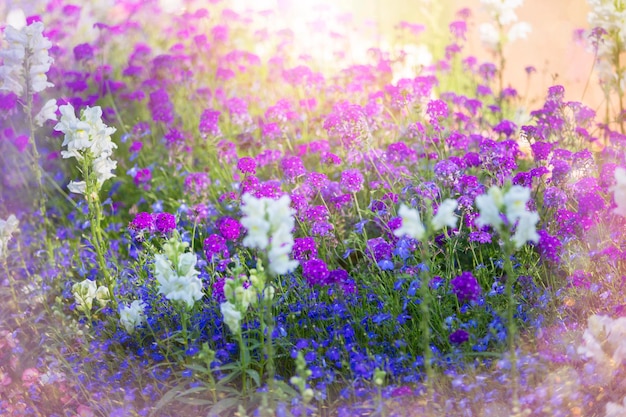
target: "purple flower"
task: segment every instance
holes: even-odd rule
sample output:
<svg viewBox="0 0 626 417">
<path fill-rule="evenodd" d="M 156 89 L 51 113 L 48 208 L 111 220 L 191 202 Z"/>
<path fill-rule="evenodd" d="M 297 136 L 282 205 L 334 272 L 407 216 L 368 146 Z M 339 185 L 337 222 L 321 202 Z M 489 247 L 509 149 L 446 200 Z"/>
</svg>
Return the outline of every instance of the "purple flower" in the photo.
<svg viewBox="0 0 626 417">
<path fill-rule="evenodd" d="M 148 184 L 152 179 L 152 174 L 149 168 L 142 168 L 144 169 L 139 169 L 136 173 L 133 179 L 136 186 L 137 185 L 138 186 L 142 184 Z"/>
<path fill-rule="evenodd" d="M 141 232 L 145 231 L 152 232 L 155 228 L 155 220 L 154 216 L 150 213 L 146 212 L 139 212 L 135 217 L 129 224 L 129 229 L 136 232 Z"/>
<path fill-rule="evenodd" d="M 447 103 L 442 100 L 432 100 L 428 102 L 426 112 L 431 120 L 431 122 L 440 118 L 444 118 L 448 116 L 449 109 Z"/>
<path fill-rule="evenodd" d="M 323 285 L 328 284 L 329 271 L 327 266 L 325 262 L 319 259 L 311 259 L 303 263 L 303 276 L 307 282 L 310 286 L 317 285 Z"/>
<path fill-rule="evenodd" d="M 355 193 L 361 190 L 363 185 L 364 179 L 362 173 L 357 169 L 350 169 L 342 172 L 341 181 L 340 183 L 344 190 L 348 192 Z"/>
<path fill-rule="evenodd" d="M 206 135 L 217 136 L 221 135 L 219 124 L 219 117 L 222 113 L 220 111 L 209 109 L 205 109 L 201 115 L 200 119 L 199 128 L 200 132 Z"/>
<path fill-rule="evenodd" d="M 300 157 L 296 156 L 287 156 L 281 160 L 280 165 L 283 172 L 285 176 L 288 180 L 293 180 L 300 176 L 304 175 L 306 173 L 306 169 Z"/>
<path fill-rule="evenodd" d="M 237 164 L 237 168 L 241 173 L 246 174 L 256 174 L 256 162 L 253 158 L 249 157 L 243 157 L 238 160 Z"/>
<path fill-rule="evenodd" d="M 218 222 L 218 228 L 223 237 L 227 240 L 235 240 L 239 238 L 241 230 L 240 222 L 230 217 L 226 216 L 221 218 Z"/>
<path fill-rule="evenodd" d="M 154 121 L 161 121 L 168 125 L 174 122 L 174 110 L 168 94 L 165 89 L 162 88 L 158 90 L 150 93 L 149 103 L 148 106 L 151 112 Z"/>
<path fill-rule="evenodd" d="M 208 187 L 210 184 L 210 180 L 206 172 L 198 172 L 196 173 L 189 173 L 185 179 L 184 184 L 184 188 L 186 193 L 191 194 L 197 197 L 200 197 Z"/>
<path fill-rule="evenodd" d="M 218 259 L 223 258 L 229 258 L 229 251 L 224 238 L 216 234 L 212 234 L 206 238 L 203 245 L 205 254 L 208 261 L 212 262 Z"/>
<path fill-rule="evenodd" d="M 468 341 L 469 339 L 469 333 L 463 329 L 459 329 L 449 335 L 449 340 L 452 344 L 459 345 Z"/>
<path fill-rule="evenodd" d="M 308 259 L 312 259 L 317 257 L 317 251 L 315 242 L 314 238 L 311 237 L 295 238 L 294 240 L 294 244 L 292 248 L 293 259 L 303 261 Z"/>
<path fill-rule="evenodd" d="M 176 220 L 174 215 L 169 213 L 158 213 L 155 222 L 156 230 L 162 234 L 166 234 L 172 231 L 176 228 Z"/>
<path fill-rule="evenodd" d="M 93 49 L 89 43 L 83 43 L 74 47 L 73 51 L 76 61 L 87 60 L 93 57 L 94 53 Z"/>
<path fill-rule="evenodd" d="M 467 301 L 476 301 L 480 295 L 481 289 L 476 279 L 472 273 L 467 271 L 458 276 L 451 281 L 452 289 L 453 292 L 461 303 Z"/>
</svg>

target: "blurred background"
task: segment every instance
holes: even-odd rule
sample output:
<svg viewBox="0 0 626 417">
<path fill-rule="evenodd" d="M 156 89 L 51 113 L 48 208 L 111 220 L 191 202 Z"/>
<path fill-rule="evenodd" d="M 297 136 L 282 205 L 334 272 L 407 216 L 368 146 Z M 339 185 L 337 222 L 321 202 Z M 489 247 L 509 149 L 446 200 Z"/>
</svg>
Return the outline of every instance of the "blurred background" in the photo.
<svg viewBox="0 0 626 417">
<path fill-rule="evenodd" d="M 420 47 L 427 47 L 436 59 L 450 39 L 448 25 L 460 9 L 468 8 L 471 12 L 468 31 L 468 41 L 462 54 L 476 56 L 479 62 L 490 61 L 494 58 L 481 44 L 478 37 L 478 25 L 489 20 L 488 14 L 481 9 L 480 0 L 238 0 L 222 0 L 220 4 L 238 11 L 252 8 L 258 10 L 277 10 L 272 19 L 275 27 L 294 27 L 306 36 L 314 37 L 315 27 L 306 23 L 315 20 L 324 22 L 331 13 L 344 13 L 346 19 L 333 23 L 340 26 L 342 32 L 354 29 L 355 36 L 349 38 L 352 47 L 365 51 L 368 47 L 397 45 L 408 40 L 400 38 L 399 22 L 425 25 L 424 31 L 407 41 Z M 516 10 L 519 20 L 532 24 L 532 31 L 526 40 L 519 40 L 505 47 L 506 66 L 504 75 L 505 85 L 511 85 L 527 98 L 525 105 L 530 109 L 540 106 L 549 86 L 560 84 L 566 86 L 566 99 L 584 102 L 595 109 L 602 109 L 604 98 L 593 73 L 593 53 L 584 43 L 584 35 L 576 40 L 575 31 L 587 28 L 587 14 L 589 10 L 586 0 L 525 0 L 523 5 Z M 0 0 L 0 18 L 3 24 L 10 9 L 21 8 L 27 13 L 45 13 L 46 0 Z M 210 8 L 212 0 L 142 0 L 157 3 L 173 12 L 184 9 L 186 3 L 193 2 L 197 7 L 201 3 Z M 96 5 L 100 9 L 114 6 L 115 0 L 75 0 L 76 5 Z M 529 79 L 524 69 L 532 65 L 536 70 Z"/>
</svg>

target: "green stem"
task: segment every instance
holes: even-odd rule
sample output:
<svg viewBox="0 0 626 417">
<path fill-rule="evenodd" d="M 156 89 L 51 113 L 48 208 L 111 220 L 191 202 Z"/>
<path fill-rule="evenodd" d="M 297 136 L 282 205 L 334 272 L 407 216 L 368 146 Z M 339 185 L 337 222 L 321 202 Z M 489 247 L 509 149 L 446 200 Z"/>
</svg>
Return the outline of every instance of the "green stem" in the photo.
<svg viewBox="0 0 626 417">
<path fill-rule="evenodd" d="M 516 309 L 516 302 L 513 290 L 513 285 L 516 278 L 511 259 L 514 252 L 512 247 L 512 243 L 509 236 L 506 236 L 504 250 L 504 265 L 506 276 L 506 284 L 505 289 L 508 303 L 507 308 L 507 337 L 511 368 L 511 373 L 513 396 L 513 414 L 518 413 L 520 408 L 519 402 L 518 385 L 518 377 L 517 362 L 515 340 L 517 331 L 517 327 L 514 318 L 514 313 Z"/>
<path fill-rule="evenodd" d="M 240 347 L 240 360 L 242 379 L 242 396 L 246 397 L 248 391 L 247 382 L 247 372 L 249 364 L 248 363 L 248 354 L 247 347 L 243 338 L 242 332 L 240 328 L 238 335 L 238 340 Z"/>
</svg>

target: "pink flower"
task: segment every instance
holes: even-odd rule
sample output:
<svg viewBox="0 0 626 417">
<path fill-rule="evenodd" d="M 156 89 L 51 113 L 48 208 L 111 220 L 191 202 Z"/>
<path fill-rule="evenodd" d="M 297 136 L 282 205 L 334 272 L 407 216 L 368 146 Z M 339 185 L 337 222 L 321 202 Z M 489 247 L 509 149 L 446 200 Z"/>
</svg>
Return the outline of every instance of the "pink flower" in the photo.
<svg viewBox="0 0 626 417">
<path fill-rule="evenodd" d="M 40 375 L 39 371 L 35 368 L 28 368 L 24 370 L 22 374 L 22 378 L 23 386 L 27 388 L 38 382 Z"/>
</svg>

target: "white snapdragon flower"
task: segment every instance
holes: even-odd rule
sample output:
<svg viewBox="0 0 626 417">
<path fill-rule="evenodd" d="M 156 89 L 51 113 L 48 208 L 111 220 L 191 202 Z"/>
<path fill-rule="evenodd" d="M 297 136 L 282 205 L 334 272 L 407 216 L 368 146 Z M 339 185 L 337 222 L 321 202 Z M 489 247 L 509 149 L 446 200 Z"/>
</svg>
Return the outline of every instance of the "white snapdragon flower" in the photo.
<svg viewBox="0 0 626 417">
<path fill-rule="evenodd" d="M 72 292 L 78 305 L 77 308 L 80 310 L 87 311 L 91 310 L 93 304 L 93 300 L 96 298 L 97 286 L 96 282 L 88 279 L 86 279 L 78 283 L 75 283 L 72 287 Z"/>
<path fill-rule="evenodd" d="M 588 320 L 588 325 L 583 335 L 584 344 L 578 348 L 578 353 L 594 360 L 605 371 L 609 374 L 614 370 L 623 365 L 626 360 L 626 317 L 620 317 L 615 319 L 602 315 L 591 315 Z"/>
<path fill-rule="evenodd" d="M 508 40 L 512 42 L 518 39 L 526 39 L 532 31 L 532 27 L 529 23 L 525 22 L 518 22 L 512 25 L 507 34 Z"/>
<path fill-rule="evenodd" d="M 23 10 L 19 8 L 15 8 L 8 11 L 6 18 L 6 22 L 7 26 L 11 26 L 16 29 L 20 30 L 27 25 L 26 16 Z"/>
<path fill-rule="evenodd" d="M 48 120 L 57 121 L 57 117 L 56 112 L 58 108 L 56 99 L 51 99 L 46 102 L 42 108 L 34 118 L 35 123 L 39 126 L 43 126 L 44 123 Z"/>
<path fill-rule="evenodd" d="M 67 187 L 70 192 L 78 194 L 82 194 L 84 195 L 86 191 L 86 182 L 84 181 L 70 181 L 70 182 Z"/>
<path fill-rule="evenodd" d="M 498 44 L 500 40 L 500 34 L 497 28 L 493 24 L 489 23 L 484 23 L 479 26 L 479 37 L 482 43 L 489 49 L 493 50 L 497 49 Z"/>
<path fill-rule="evenodd" d="M 515 227 L 515 232 L 512 238 L 516 248 L 519 249 L 529 241 L 538 243 L 540 238 L 536 229 L 536 225 L 539 220 L 539 216 L 537 212 L 530 212 L 526 210 L 526 205 L 530 198 L 530 189 L 516 185 L 512 187 L 503 195 L 501 190 L 497 186 L 492 186 L 487 193 L 476 197 L 475 201 L 480 214 L 475 222 L 478 227 L 490 226 L 496 231 L 501 232 L 504 225 L 501 215 L 501 211 L 505 211 L 504 212 L 510 228 Z"/>
<path fill-rule="evenodd" d="M 513 223 L 523 215 L 526 211 L 526 203 L 530 200 L 531 190 L 528 188 L 517 185 L 513 185 L 502 198 L 506 209 L 506 215 L 509 222 Z"/>
<path fill-rule="evenodd" d="M 6 250 L 9 241 L 14 233 L 18 231 L 19 222 L 15 215 L 11 214 L 6 220 L 0 219 L 0 261 L 6 256 Z"/>
<path fill-rule="evenodd" d="M 107 126 L 101 121 L 102 111 L 99 106 L 85 108 L 82 112 L 80 119 L 76 117 L 74 108 L 70 103 L 59 107 L 61 117 L 54 129 L 65 134 L 62 146 L 67 148 L 61 152 L 63 158 L 75 158 L 81 161 L 89 154 L 91 158 L 91 166 L 96 175 L 98 189 L 107 180 L 115 176 L 112 172 L 117 166 L 117 162 L 109 158 L 117 145 L 111 140 L 111 136 L 117 129 Z M 72 182 L 68 187 L 72 192 L 84 194 L 86 186 L 83 182 Z"/>
<path fill-rule="evenodd" d="M 154 272 L 156 279 L 159 284 L 159 293 L 164 295 L 168 300 L 184 302 L 188 308 L 192 308 L 196 301 L 200 300 L 203 296 L 202 285 L 202 280 L 198 277 L 199 273 L 195 268 L 197 260 L 196 255 L 192 253 L 184 253 L 179 255 L 177 265 L 173 265 L 166 255 L 160 254 L 155 255 Z"/>
<path fill-rule="evenodd" d="M 289 258 L 294 242 L 293 236 L 291 232 L 295 224 L 294 216 L 295 212 L 290 206 L 291 201 L 288 195 L 284 195 L 278 200 L 266 198 L 256 198 L 249 194 L 245 194 L 242 198 L 243 204 L 241 209 L 244 214 L 240 223 L 249 231 L 243 241 L 244 246 L 251 248 L 256 248 L 267 251 L 270 272 L 276 275 L 282 275 L 292 271 L 298 266 L 298 262 Z"/>
<path fill-rule="evenodd" d="M 398 213 L 402 220 L 402 226 L 394 231 L 394 235 L 398 237 L 407 236 L 419 240 L 423 239 L 426 231 L 424 226 L 420 218 L 419 212 L 415 209 L 409 208 L 406 204 L 401 204 Z"/>
<path fill-rule="evenodd" d="M 19 29 L 9 25 L 4 30 L 4 38 L 8 44 L 7 48 L 0 51 L 0 58 L 4 61 L 0 69 L 0 90 L 7 90 L 21 96 L 26 88 L 32 93 L 40 92 L 53 85 L 47 81 L 47 73 L 53 60 L 47 53 L 52 44 L 43 34 L 44 27 L 42 22 L 35 22 Z"/>
<path fill-rule="evenodd" d="M 536 243 L 538 243 L 540 238 L 536 229 L 536 225 L 539 220 L 539 216 L 537 212 L 531 212 L 525 211 L 517 218 L 519 219 L 512 239 L 517 249 L 519 249 L 529 241 Z"/>
<path fill-rule="evenodd" d="M 267 203 L 267 199 L 262 198 L 258 199 L 249 194 L 247 193 L 242 196 L 242 201 L 244 204 L 240 207 L 244 215 L 240 221 L 241 225 L 246 228 L 248 232 L 246 236 L 243 240 L 243 245 L 250 248 L 266 249 L 269 244 L 269 235 L 271 227 L 270 222 L 266 219 Z"/>
<path fill-rule="evenodd" d="M 104 286 L 99 286 L 96 291 L 95 295 L 95 299 L 98 301 L 101 306 L 105 306 L 111 299 L 111 297 L 110 292 L 108 288 Z"/>
<path fill-rule="evenodd" d="M 503 204 L 503 196 L 501 191 L 497 186 L 492 186 L 487 193 L 476 197 L 475 201 L 480 213 L 479 217 L 475 220 L 477 227 L 492 226 L 494 229 L 498 229 L 503 223 L 503 222 L 500 216 L 500 209 Z"/>
<path fill-rule="evenodd" d="M 455 210 L 456 210 L 458 206 L 458 202 L 454 199 L 445 199 L 439 206 L 436 214 L 432 219 L 431 223 L 435 231 L 442 229 L 446 226 L 451 228 L 455 228 L 457 223 L 458 218 L 455 214 Z"/>
<path fill-rule="evenodd" d="M 225 302 L 220 304 L 220 309 L 222 314 L 224 318 L 224 322 L 228 327 L 233 334 L 237 335 L 241 330 L 241 326 L 242 314 L 236 307 L 236 306 L 229 302 Z"/>
<path fill-rule="evenodd" d="M 123 306 L 120 311 L 120 323 L 129 334 L 132 334 L 136 328 L 145 322 L 145 312 L 144 314 L 145 305 L 142 301 L 138 300 L 134 300 L 129 306 Z"/>
<path fill-rule="evenodd" d="M 621 216 L 626 217 L 626 169 L 619 167 L 615 168 L 614 176 L 617 183 L 609 189 L 614 192 L 614 201 L 617 206 L 613 212 Z"/>
</svg>

